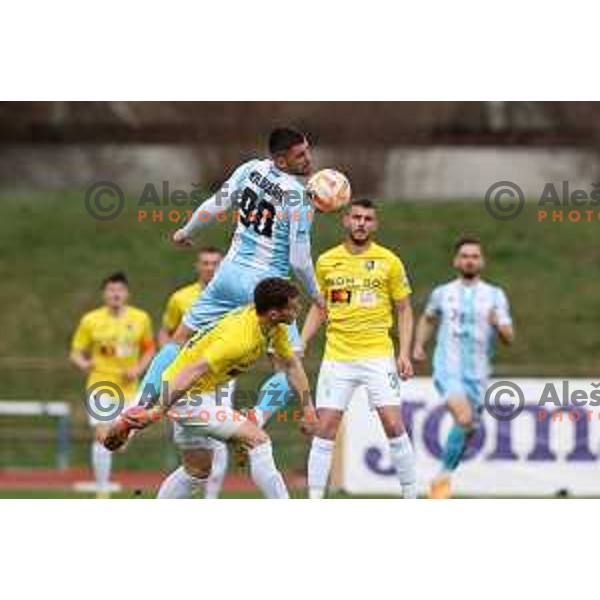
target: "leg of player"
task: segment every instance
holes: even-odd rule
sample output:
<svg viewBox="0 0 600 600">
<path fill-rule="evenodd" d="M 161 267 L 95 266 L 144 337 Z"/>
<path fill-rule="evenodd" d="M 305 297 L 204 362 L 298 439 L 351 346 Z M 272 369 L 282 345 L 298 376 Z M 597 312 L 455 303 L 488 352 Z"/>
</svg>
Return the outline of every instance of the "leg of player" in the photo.
<svg viewBox="0 0 600 600">
<path fill-rule="evenodd" d="M 292 402 L 295 396 L 289 384 L 288 380 L 281 362 L 277 360 L 275 356 L 270 355 L 270 357 L 275 373 L 263 383 L 259 391 L 259 401 L 255 407 L 254 412 L 257 424 L 261 427 L 265 427 L 278 411 L 283 409 Z M 288 334 L 293 348 L 297 356 L 302 357 L 302 344 L 296 322 L 288 327 Z"/>
<path fill-rule="evenodd" d="M 172 337 L 172 341 L 164 345 L 152 360 L 138 388 L 134 404 L 153 404 L 158 398 L 160 391 L 160 387 L 163 373 L 176 358 L 182 345 L 189 339 L 194 331 L 181 323 Z"/>
<path fill-rule="evenodd" d="M 221 492 L 228 467 L 229 459 L 229 452 L 227 444 L 223 442 L 215 440 L 213 446 L 213 462 L 206 486 L 205 499 L 217 499 Z M 215 394 L 215 400 L 218 405 L 228 409 L 233 410 L 233 400 L 236 388 L 236 380 L 230 380 L 227 384 L 217 387 Z"/>
<path fill-rule="evenodd" d="M 411 441 L 405 429 L 402 418 L 400 407 L 395 405 L 377 407 L 377 411 L 389 444 L 392 462 L 401 485 L 404 499 L 413 499 L 417 498 L 416 464 L 416 460 Z"/>
<path fill-rule="evenodd" d="M 108 426 L 104 425 L 96 425 L 95 430 L 95 437 L 92 444 L 91 459 L 94 473 L 96 489 L 96 494 L 98 499 L 105 499 L 109 497 L 110 481 L 112 462 L 112 453 L 104 447 L 102 442 L 108 430 Z"/>
<path fill-rule="evenodd" d="M 286 406 L 294 396 L 289 385 L 287 377 L 285 372 L 281 370 L 275 359 L 273 358 L 275 373 L 263 383 L 258 393 L 259 402 L 254 408 L 254 413 L 257 423 L 260 427 L 264 427 L 275 414 Z"/>
<path fill-rule="evenodd" d="M 312 441 L 308 462 L 308 477 L 309 499 L 321 499 L 324 497 L 331 469 L 334 446 L 337 433 L 343 417 L 343 411 L 327 408 L 317 408 L 318 422 L 318 431 Z"/>
<path fill-rule="evenodd" d="M 182 465 L 178 468 L 165 479 L 161 485 L 157 497 L 159 499 L 189 499 L 201 496 L 206 489 L 211 472 L 211 466 L 213 462 L 213 452 L 209 449 L 205 448 L 181 449 Z"/>
<path fill-rule="evenodd" d="M 454 423 L 449 433 L 443 455 L 443 464 L 441 473 L 433 480 L 429 497 L 437 499 L 451 498 L 451 476 L 460 463 L 466 449 L 469 440 L 475 431 L 473 410 L 467 398 L 461 395 L 448 397 L 447 406 L 454 419 Z"/>
<path fill-rule="evenodd" d="M 228 466 L 229 456 L 227 445 L 224 443 L 219 443 L 213 451 L 212 466 L 206 484 L 205 499 L 218 499 L 222 489 Z"/>
<path fill-rule="evenodd" d="M 250 473 L 254 482 L 267 498 L 274 499 L 288 499 L 289 495 L 284 481 L 274 462 L 271 440 L 267 434 L 255 424 L 250 421 L 246 421 L 231 435 L 231 440 L 239 442 L 247 449 L 250 465 Z"/>
</svg>

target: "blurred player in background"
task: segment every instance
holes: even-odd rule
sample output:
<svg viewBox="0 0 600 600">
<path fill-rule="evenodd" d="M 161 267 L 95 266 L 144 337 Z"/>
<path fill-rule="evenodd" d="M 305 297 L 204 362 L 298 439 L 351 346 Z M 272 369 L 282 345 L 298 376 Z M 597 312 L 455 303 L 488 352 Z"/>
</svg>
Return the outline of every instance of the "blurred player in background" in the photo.
<svg viewBox="0 0 600 600">
<path fill-rule="evenodd" d="M 389 250 L 371 241 L 377 226 L 376 210 L 371 200 L 354 200 L 342 220 L 347 234 L 344 242 L 321 255 L 317 263 L 317 279 L 327 302 L 328 316 L 325 352 L 319 375 L 316 395 L 317 423 L 308 461 L 308 482 L 310 499 L 321 499 L 324 495 L 331 467 L 335 439 L 345 411 L 357 387 L 366 386 L 370 406 L 377 411 L 389 443 L 392 460 L 405 498 L 416 498 L 416 465 L 412 445 L 402 420 L 399 376 L 405 380 L 413 376 L 410 353 L 413 331 L 413 319 L 410 301 L 411 289 L 401 260 Z M 308 344 L 324 321 L 323 312 L 313 305 L 309 312 L 302 333 L 303 343 Z M 394 347 L 388 331 L 393 323 L 393 312 L 396 312 L 400 344 L 398 360 L 394 359 Z"/>
<path fill-rule="evenodd" d="M 84 314 L 72 339 L 70 359 L 83 373 L 87 374 L 86 391 L 101 382 L 109 382 L 122 391 L 126 404 L 134 399 L 139 377 L 144 372 L 153 356 L 155 347 L 150 316 L 144 311 L 128 305 L 129 292 L 128 280 L 122 272 L 107 277 L 102 284 L 104 306 Z M 95 428 L 95 439 L 92 444 L 92 464 L 95 476 L 97 495 L 102 498 L 108 497 L 112 462 L 111 453 L 101 444 L 115 415 L 111 415 L 110 404 L 118 405 L 119 400 L 113 390 L 109 393 L 108 387 L 103 394 L 99 385 L 97 394 L 86 394 L 88 419 L 91 426 Z"/>
<path fill-rule="evenodd" d="M 184 227 L 176 231 L 173 236 L 174 243 L 181 246 L 190 246 L 195 232 L 216 220 L 232 206 L 238 213 L 238 222 L 230 248 L 217 274 L 186 315 L 174 334 L 170 343 L 165 344 L 152 363 L 140 388 L 159 390 L 162 373 L 176 357 L 180 347 L 195 331 L 212 324 L 232 310 L 252 302 L 254 290 L 258 282 L 270 277 L 289 277 L 291 269 L 312 301 L 323 308 L 324 304 L 316 282 L 311 254 L 310 233 L 314 211 L 307 198 L 303 184 L 296 178 L 311 175 L 312 159 L 308 140 L 303 133 L 289 128 L 280 128 L 272 131 L 269 138 L 270 159 L 253 159 L 239 166 L 223 185 L 220 191 L 202 204 Z M 274 395 L 283 400 L 290 397 L 287 377 L 275 360 L 277 372 L 264 383 L 259 393 L 261 400 L 255 409 L 258 421 L 264 423 L 264 416 L 277 410 L 270 404 Z M 296 324 L 291 324 L 289 331 L 294 349 L 301 353 L 301 346 Z M 145 391 L 142 400 L 151 400 Z"/>
<path fill-rule="evenodd" d="M 496 337 L 506 344 L 512 343 L 514 336 L 508 300 L 503 290 L 482 280 L 481 273 L 485 264 L 480 240 L 474 236 L 463 236 L 455 246 L 454 268 L 458 271 L 458 278 L 435 288 L 431 294 L 425 310 L 418 323 L 413 358 L 417 361 L 425 361 L 427 357 L 425 347 L 437 325 L 438 329 L 433 362 L 433 383 L 447 406 L 454 420 L 444 451 L 442 471 L 431 485 L 430 498 L 451 498 L 451 477 L 460 463 L 468 444 L 477 430 L 484 404 L 484 398 L 491 369 L 490 362 Z"/>
<path fill-rule="evenodd" d="M 171 341 L 174 334 L 181 322 L 184 315 L 191 307 L 208 284 L 213 278 L 223 258 L 223 254 L 220 249 L 213 247 L 204 247 L 198 251 L 197 258 L 195 265 L 197 280 L 193 283 L 182 287 L 177 290 L 169 297 L 162 320 L 162 324 L 158 338 L 161 346 Z"/>
<path fill-rule="evenodd" d="M 186 499 L 203 490 L 210 472 L 212 460 L 210 443 L 214 440 L 237 441 L 248 450 L 251 477 L 267 498 L 288 499 L 288 494 L 285 483 L 274 462 L 270 439 L 266 433 L 240 413 L 219 403 L 218 388 L 236 374 L 251 368 L 259 357 L 271 346 L 282 364 L 290 384 L 301 401 L 304 412 L 304 428 L 307 433 L 314 419 L 314 411 L 308 381 L 300 359 L 296 357 L 291 347 L 286 324 L 291 324 L 297 317 L 300 306 L 299 292 L 295 285 L 282 278 L 267 278 L 258 284 L 253 295 L 254 303 L 232 312 L 212 326 L 201 330 L 187 343 L 164 375 L 165 386 L 162 391 L 159 405 L 148 410 L 136 406 L 121 416 L 107 438 L 107 445 L 116 447 L 125 440 L 130 427 L 144 429 L 175 405 L 181 416 L 175 423 L 175 440 L 180 450 L 182 463 L 162 484 L 158 495 L 159 499 Z"/>
<path fill-rule="evenodd" d="M 208 246 L 199 250 L 195 266 L 197 277 L 197 281 L 179 289 L 170 296 L 163 316 L 161 328 L 159 332 L 159 342 L 161 346 L 171 342 L 172 336 L 181 323 L 183 317 L 188 311 L 214 276 L 223 258 L 223 254 L 220 249 Z M 226 444 L 215 440 L 211 445 L 213 452 L 212 470 L 205 487 L 205 499 L 217 499 L 220 493 L 228 467 L 228 450 Z M 233 379 L 229 385 L 227 392 L 222 395 L 224 405 L 231 407 L 235 386 Z"/>
</svg>

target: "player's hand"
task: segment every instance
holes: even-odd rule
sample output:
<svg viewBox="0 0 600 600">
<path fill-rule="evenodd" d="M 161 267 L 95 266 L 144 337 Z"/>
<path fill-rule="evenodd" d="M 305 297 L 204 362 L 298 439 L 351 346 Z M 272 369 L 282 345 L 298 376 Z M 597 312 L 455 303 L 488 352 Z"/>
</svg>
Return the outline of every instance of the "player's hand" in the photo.
<svg viewBox="0 0 600 600">
<path fill-rule="evenodd" d="M 494 327 L 494 328 L 498 328 L 499 324 L 498 316 L 496 310 L 492 309 L 489 314 L 488 320 L 490 325 Z"/>
<path fill-rule="evenodd" d="M 398 373 L 401 379 L 405 381 L 409 379 L 414 376 L 414 369 L 409 357 L 400 355 L 397 362 L 398 369 Z"/>
<path fill-rule="evenodd" d="M 94 360 L 90 359 L 83 362 L 82 362 L 81 366 L 84 373 L 88 373 L 94 369 Z"/>
<path fill-rule="evenodd" d="M 415 346 L 413 350 L 413 360 L 417 362 L 425 362 L 427 359 L 427 354 L 423 347 L 424 346 L 416 345 Z"/>
<path fill-rule="evenodd" d="M 183 228 L 175 231 L 171 236 L 171 241 L 176 247 L 183 248 L 188 248 L 194 245 L 188 237 L 186 233 Z"/>
</svg>

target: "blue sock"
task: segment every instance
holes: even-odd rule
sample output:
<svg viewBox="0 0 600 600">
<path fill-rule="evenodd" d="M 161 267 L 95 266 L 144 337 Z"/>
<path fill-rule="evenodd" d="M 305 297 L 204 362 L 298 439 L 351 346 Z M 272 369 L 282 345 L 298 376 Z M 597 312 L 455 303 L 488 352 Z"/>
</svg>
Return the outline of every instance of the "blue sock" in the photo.
<svg viewBox="0 0 600 600">
<path fill-rule="evenodd" d="M 277 372 L 264 382 L 259 391 L 259 403 L 255 406 L 254 411 L 259 426 L 263 427 L 275 413 L 282 409 L 290 402 L 293 397 L 285 372 Z"/>
<path fill-rule="evenodd" d="M 443 456 L 443 468 L 444 472 L 449 473 L 453 471 L 457 468 L 464 453 L 466 446 L 467 435 L 464 428 L 455 424 L 450 431 L 447 440 Z"/>
<path fill-rule="evenodd" d="M 179 352 L 180 348 L 178 344 L 171 342 L 164 345 L 158 353 L 154 357 L 146 372 L 142 381 L 138 387 L 138 391 L 136 397 L 136 404 L 146 404 L 155 402 L 159 397 L 162 378 L 162 374 L 175 359 Z"/>
</svg>

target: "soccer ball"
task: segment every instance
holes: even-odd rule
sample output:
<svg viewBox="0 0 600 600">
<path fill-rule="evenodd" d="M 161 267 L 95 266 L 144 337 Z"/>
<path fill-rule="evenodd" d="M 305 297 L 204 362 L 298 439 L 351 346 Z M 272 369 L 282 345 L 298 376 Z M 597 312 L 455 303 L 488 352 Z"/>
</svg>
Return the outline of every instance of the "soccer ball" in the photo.
<svg viewBox="0 0 600 600">
<path fill-rule="evenodd" d="M 326 213 L 334 212 L 341 209 L 349 203 L 351 199 L 351 186 L 346 176 L 342 173 L 333 169 L 323 169 L 314 174 L 308 181 L 306 188 L 311 197 L 314 207 L 321 212 Z"/>
</svg>

